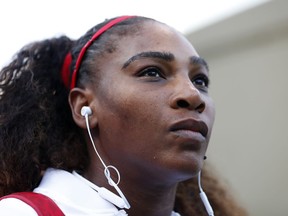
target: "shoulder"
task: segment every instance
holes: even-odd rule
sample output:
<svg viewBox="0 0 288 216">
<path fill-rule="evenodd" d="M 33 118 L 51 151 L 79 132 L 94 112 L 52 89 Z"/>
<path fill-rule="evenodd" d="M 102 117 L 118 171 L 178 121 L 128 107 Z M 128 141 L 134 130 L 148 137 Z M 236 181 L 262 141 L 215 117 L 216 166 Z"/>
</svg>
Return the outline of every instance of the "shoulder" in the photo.
<svg viewBox="0 0 288 216">
<path fill-rule="evenodd" d="M 14 198 L 5 198 L 0 201 L 0 208 L 1 216 L 18 216 L 22 215 L 29 216 L 37 216 L 37 214 L 33 208 L 24 202 L 18 199 Z"/>
</svg>

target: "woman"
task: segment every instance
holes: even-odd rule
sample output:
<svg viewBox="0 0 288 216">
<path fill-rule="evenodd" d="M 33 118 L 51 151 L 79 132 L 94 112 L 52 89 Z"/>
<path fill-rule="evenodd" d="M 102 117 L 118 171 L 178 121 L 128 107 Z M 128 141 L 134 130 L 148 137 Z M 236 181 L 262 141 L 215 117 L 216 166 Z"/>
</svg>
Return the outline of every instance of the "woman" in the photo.
<svg viewBox="0 0 288 216">
<path fill-rule="evenodd" d="M 194 184 L 192 178 L 197 177 L 202 167 L 214 120 L 214 105 L 208 94 L 209 76 L 207 63 L 201 58 L 187 39 L 174 29 L 164 24 L 148 18 L 124 16 L 105 21 L 93 28 L 77 41 L 73 41 L 64 36 L 30 44 L 22 49 L 11 63 L 1 71 L 0 146 L 1 161 L 0 170 L 0 196 L 19 191 L 33 191 L 51 198 L 65 215 L 129 215 L 133 216 L 148 215 L 152 216 L 189 215 L 205 215 L 203 205 L 197 211 L 197 203 L 187 203 L 192 194 L 182 193 Z M 28 204 L 14 198 L 7 198 L 0 201 L 0 211 L 15 215 L 21 210 L 22 215 L 38 215 Z"/>
</svg>

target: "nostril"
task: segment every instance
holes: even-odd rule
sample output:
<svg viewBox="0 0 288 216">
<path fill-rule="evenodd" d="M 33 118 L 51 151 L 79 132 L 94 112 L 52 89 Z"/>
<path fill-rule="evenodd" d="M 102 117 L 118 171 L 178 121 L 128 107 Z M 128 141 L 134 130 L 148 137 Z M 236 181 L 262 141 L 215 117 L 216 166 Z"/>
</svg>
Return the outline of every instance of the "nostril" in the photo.
<svg viewBox="0 0 288 216">
<path fill-rule="evenodd" d="M 181 108 L 185 108 L 189 107 L 189 103 L 185 100 L 181 100 L 177 101 L 177 106 Z"/>
<path fill-rule="evenodd" d="M 177 101 L 177 107 L 180 108 L 192 109 L 198 111 L 196 112 L 202 113 L 205 109 L 205 104 L 206 103 L 202 102 L 198 104 L 193 105 L 188 102 L 187 100 L 181 99 Z"/>
<path fill-rule="evenodd" d="M 196 109 L 199 113 L 201 113 L 205 110 L 205 106 L 206 106 L 204 102 L 200 104 Z"/>
</svg>

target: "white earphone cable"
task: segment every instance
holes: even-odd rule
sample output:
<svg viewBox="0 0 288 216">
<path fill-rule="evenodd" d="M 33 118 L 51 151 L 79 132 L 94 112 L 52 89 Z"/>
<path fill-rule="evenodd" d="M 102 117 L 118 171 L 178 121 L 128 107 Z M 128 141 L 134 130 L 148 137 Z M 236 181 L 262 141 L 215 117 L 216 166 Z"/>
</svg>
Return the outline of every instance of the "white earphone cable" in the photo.
<svg viewBox="0 0 288 216">
<path fill-rule="evenodd" d="M 212 208 L 209 202 L 208 197 L 207 197 L 205 192 L 203 190 L 201 184 L 201 171 L 199 171 L 198 176 L 198 187 L 199 185 L 200 194 L 199 194 L 202 201 L 209 216 L 214 216 L 214 213 Z"/>
<path fill-rule="evenodd" d="M 85 120 L 88 133 L 90 139 L 92 143 L 94 150 L 105 169 L 104 168 L 104 173 L 107 179 L 109 184 L 112 186 L 113 186 L 111 182 L 112 180 L 114 184 L 118 185 L 120 181 L 120 174 L 117 168 L 111 165 L 107 166 L 101 157 L 98 151 L 97 150 L 91 134 L 89 123 L 88 116 L 88 114 L 85 114 Z M 118 179 L 117 183 L 114 182 L 111 177 L 110 174 L 109 168 L 110 168 L 114 169 L 118 177 Z"/>
<path fill-rule="evenodd" d="M 92 137 L 89 124 L 88 114 L 85 114 L 85 120 L 88 133 L 90 139 L 95 152 L 103 166 L 104 166 L 104 174 L 108 181 L 109 185 L 113 186 L 116 190 L 120 196 L 123 200 L 125 205 L 124 207 L 128 209 L 130 208 L 130 205 L 128 201 L 118 186 L 118 185 L 120 182 L 121 177 L 119 172 L 117 168 L 116 167 L 111 165 L 107 166 L 101 157 L 97 149 Z M 109 168 L 113 169 L 116 172 L 118 179 L 116 184 L 111 177 L 110 173 Z M 97 188 L 99 192 L 101 189 L 101 188 Z M 103 193 L 104 193 L 103 189 L 102 192 Z M 107 193 L 106 191 L 105 193 Z"/>
<path fill-rule="evenodd" d="M 91 134 L 90 129 L 88 117 L 88 114 L 85 114 L 85 119 L 86 125 L 90 140 L 91 140 L 94 150 L 96 153 L 102 164 L 105 168 L 107 167 L 106 164 L 105 164 L 97 150 Z"/>
</svg>

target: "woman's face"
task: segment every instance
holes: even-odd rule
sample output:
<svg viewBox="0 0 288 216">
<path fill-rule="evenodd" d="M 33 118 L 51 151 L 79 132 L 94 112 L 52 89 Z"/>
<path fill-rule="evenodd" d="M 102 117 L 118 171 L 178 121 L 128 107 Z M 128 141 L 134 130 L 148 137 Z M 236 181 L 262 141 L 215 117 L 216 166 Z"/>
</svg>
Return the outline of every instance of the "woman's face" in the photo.
<svg viewBox="0 0 288 216">
<path fill-rule="evenodd" d="M 197 174 L 201 168 L 209 140 L 214 119 L 214 105 L 207 92 L 208 74 L 207 66 L 198 55 L 192 45 L 179 33 L 167 26 L 156 22 L 144 22 L 140 34 L 125 37 L 119 40 L 116 51 L 112 54 L 108 54 L 101 60 L 99 76 L 99 82 L 93 86 L 95 97 L 92 104 L 93 114 L 97 116 L 98 121 L 97 132 L 96 142 L 106 162 L 115 166 L 119 169 L 122 178 L 128 178 L 154 180 L 168 181 L 172 182 L 184 180 Z"/>
</svg>

